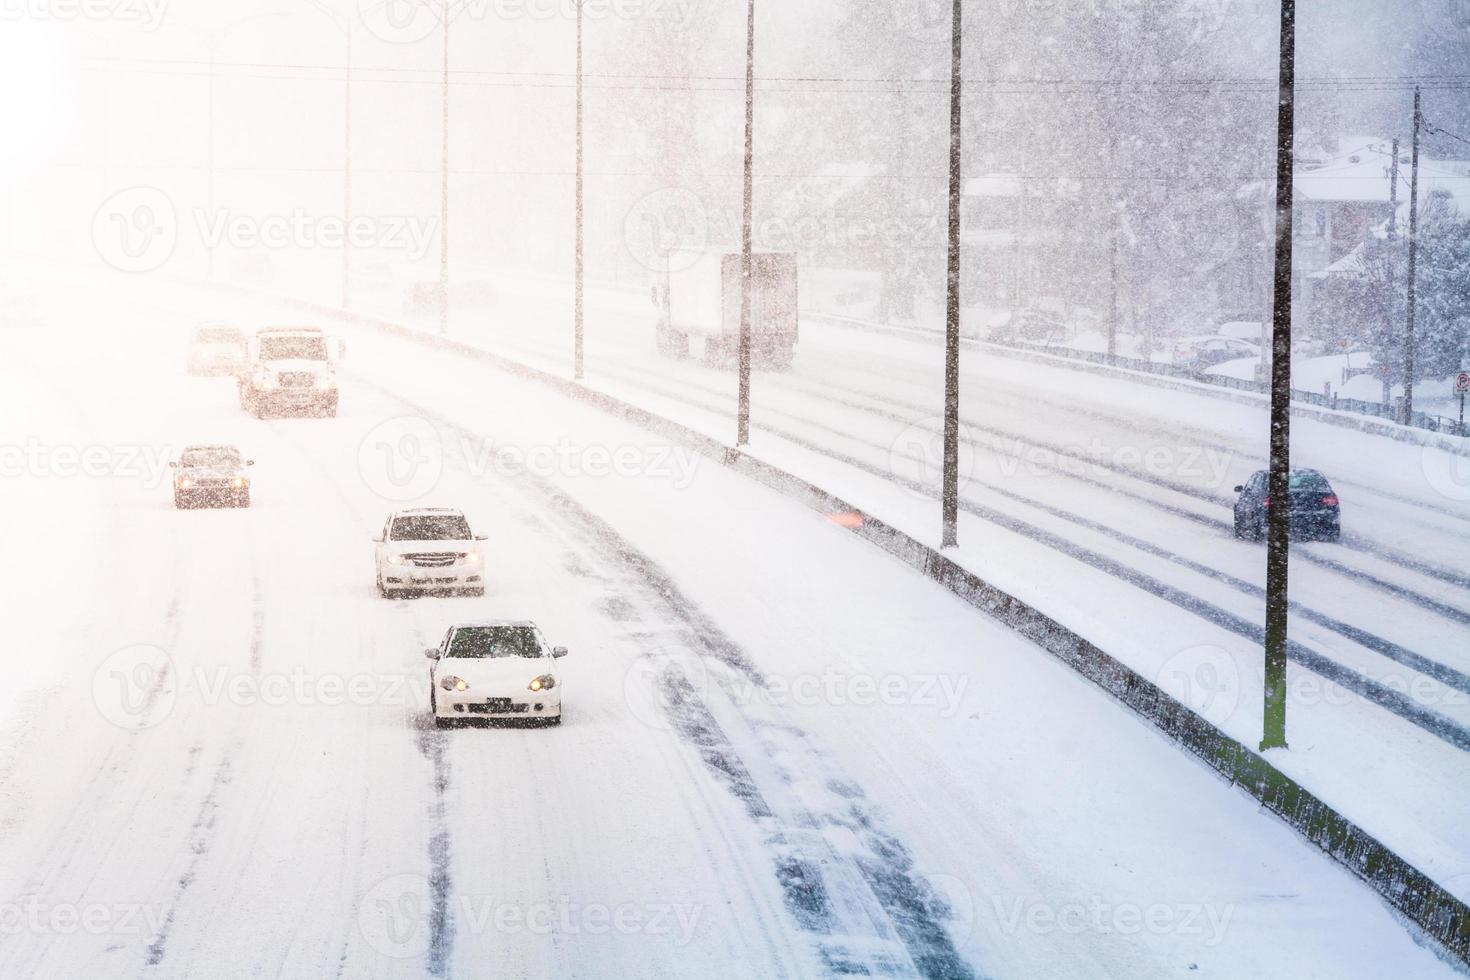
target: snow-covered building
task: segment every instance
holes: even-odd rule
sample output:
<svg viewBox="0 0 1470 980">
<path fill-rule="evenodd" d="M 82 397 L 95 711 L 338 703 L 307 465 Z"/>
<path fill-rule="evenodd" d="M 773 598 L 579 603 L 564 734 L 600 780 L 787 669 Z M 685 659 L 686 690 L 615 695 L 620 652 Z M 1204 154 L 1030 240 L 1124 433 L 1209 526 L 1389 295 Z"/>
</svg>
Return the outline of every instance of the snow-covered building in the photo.
<svg viewBox="0 0 1470 980">
<path fill-rule="evenodd" d="M 1393 186 L 1393 141 L 1374 137 L 1349 137 L 1338 142 L 1349 149 L 1323 159 L 1298 159 L 1294 179 L 1293 266 L 1294 319 L 1309 333 L 1334 335 L 1350 325 L 1334 322 L 1344 309 L 1357 304 L 1334 301 L 1340 283 L 1361 283 L 1365 274 L 1361 253 L 1363 243 L 1372 235 L 1382 235 L 1393 217 L 1402 230 L 1407 229 L 1411 178 L 1411 152 L 1406 140 L 1400 143 L 1397 187 Z M 1230 306 L 1269 310 L 1274 227 L 1275 181 L 1256 181 L 1241 188 L 1237 195 L 1241 218 L 1238 257 L 1223 270 L 1222 292 L 1230 295 Z M 1421 154 L 1419 195 L 1422 202 L 1437 194 L 1453 202 L 1461 214 L 1470 215 L 1470 163 L 1429 159 Z"/>
</svg>

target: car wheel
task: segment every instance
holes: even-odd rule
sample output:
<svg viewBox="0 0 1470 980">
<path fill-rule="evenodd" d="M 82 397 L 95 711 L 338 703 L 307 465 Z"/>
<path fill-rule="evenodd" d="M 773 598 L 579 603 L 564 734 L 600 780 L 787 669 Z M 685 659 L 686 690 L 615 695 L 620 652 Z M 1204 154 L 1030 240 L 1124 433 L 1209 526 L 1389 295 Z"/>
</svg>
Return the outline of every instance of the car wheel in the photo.
<svg viewBox="0 0 1470 980">
<path fill-rule="evenodd" d="M 378 595 L 383 598 L 388 598 L 388 593 L 382 580 L 381 574 L 375 575 L 375 584 Z"/>
<path fill-rule="evenodd" d="M 177 492 L 174 493 L 174 505 L 176 509 L 186 509 L 187 505 L 187 502 L 185 497 Z"/>
<path fill-rule="evenodd" d="M 338 397 L 334 395 L 326 400 L 322 413 L 323 417 L 336 417 L 338 413 Z"/>
<path fill-rule="evenodd" d="M 246 491 L 236 495 L 235 505 L 240 508 L 249 508 L 251 504 L 250 492 Z"/>
<path fill-rule="evenodd" d="M 1237 515 L 1233 521 L 1233 531 L 1235 539 L 1244 539 L 1246 536 L 1245 529 L 1239 517 Z"/>
</svg>

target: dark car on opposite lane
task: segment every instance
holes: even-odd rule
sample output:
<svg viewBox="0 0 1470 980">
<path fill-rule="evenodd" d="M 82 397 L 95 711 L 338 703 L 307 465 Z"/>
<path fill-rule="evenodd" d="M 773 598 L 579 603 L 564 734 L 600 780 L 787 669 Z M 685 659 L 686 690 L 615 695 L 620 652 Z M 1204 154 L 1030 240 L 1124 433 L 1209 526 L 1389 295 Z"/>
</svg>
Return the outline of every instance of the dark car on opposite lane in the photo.
<svg viewBox="0 0 1470 980">
<path fill-rule="evenodd" d="M 1288 520 L 1292 538 L 1300 540 L 1316 539 L 1336 542 L 1340 536 L 1340 500 L 1324 474 L 1312 469 L 1292 469 L 1288 478 Z M 1234 533 L 1237 538 L 1259 540 L 1265 535 L 1270 502 L 1267 470 L 1255 472 L 1246 484 L 1234 487 L 1239 496 L 1234 506 Z"/>
</svg>

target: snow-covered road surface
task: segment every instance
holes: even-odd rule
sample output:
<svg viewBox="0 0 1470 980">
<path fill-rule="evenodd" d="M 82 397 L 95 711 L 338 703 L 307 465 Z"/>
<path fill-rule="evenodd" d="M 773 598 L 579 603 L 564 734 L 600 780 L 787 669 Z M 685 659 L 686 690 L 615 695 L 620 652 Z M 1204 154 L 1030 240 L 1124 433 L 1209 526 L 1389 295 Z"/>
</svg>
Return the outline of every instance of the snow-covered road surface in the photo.
<svg viewBox="0 0 1470 980">
<path fill-rule="evenodd" d="M 122 286 L 99 302 L 52 294 L 48 328 L 4 333 L 3 444 L 37 448 L 2 490 L 7 560 L 0 576 L 18 631 L 0 704 L 0 976 L 720 976 L 1411 977 L 1449 973 L 1370 892 L 1124 710 L 1028 643 L 814 514 L 639 431 L 476 363 L 363 331 L 351 332 L 341 419 L 257 421 L 239 411 L 230 381 L 183 376 L 186 330 L 217 311 L 191 290 L 151 300 Z M 528 616 L 569 648 L 563 727 L 433 730 L 424 717 L 425 648 L 453 621 L 490 615 Z M 370 538 L 388 510 L 407 503 L 463 506 L 489 542 L 487 598 L 384 601 L 373 593 Z M 161 460 L 187 441 L 234 441 L 256 462 L 251 510 L 174 512 Z M 233 306 L 242 321 L 288 322 L 300 314 Z M 77 474 L 66 449 L 107 463 L 91 476 Z"/>
</svg>

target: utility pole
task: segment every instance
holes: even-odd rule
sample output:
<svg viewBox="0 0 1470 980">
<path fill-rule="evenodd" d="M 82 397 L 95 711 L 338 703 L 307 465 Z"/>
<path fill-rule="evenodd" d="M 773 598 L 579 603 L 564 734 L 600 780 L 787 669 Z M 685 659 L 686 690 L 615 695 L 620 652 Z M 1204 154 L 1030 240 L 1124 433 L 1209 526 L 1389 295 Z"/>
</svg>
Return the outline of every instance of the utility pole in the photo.
<svg viewBox="0 0 1470 980">
<path fill-rule="evenodd" d="M 1407 308 L 1404 353 L 1404 396 L 1401 422 L 1405 425 L 1410 425 L 1413 417 L 1413 390 L 1415 366 L 1415 345 L 1417 236 L 1418 224 L 1418 190 L 1420 143 L 1420 133 L 1422 121 L 1420 88 L 1416 86 L 1414 95 L 1413 128 L 1411 156 L 1411 168 L 1407 287 Z"/>
<path fill-rule="evenodd" d="M 1396 136 L 1392 141 L 1392 156 L 1390 176 L 1390 210 L 1388 230 L 1389 246 L 1389 260 L 1386 266 L 1388 306 L 1386 313 L 1386 336 L 1391 336 L 1394 318 L 1392 308 L 1392 298 L 1395 294 L 1394 279 L 1394 264 L 1397 255 L 1396 250 L 1398 189 L 1399 169 L 1399 140 Z M 1391 381 L 1385 365 L 1381 366 L 1382 404 L 1386 407 L 1391 404 Z"/>
<path fill-rule="evenodd" d="M 348 15 L 345 19 L 344 118 L 344 148 L 343 221 L 344 234 L 343 243 L 341 305 L 344 310 L 350 308 L 351 296 L 350 278 L 351 274 L 352 181 L 352 18 Z"/>
<path fill-rule="evenodd" d="M 442 7 L 443 31 L 443 55 L 441 97 L 441 124 L 442 136 L 441 159 L 441 208 L 439 233 L 441 240 L 440 254 L 439 329 L 441 334 L 447 334 L 449 318 L 449 241 L 448 237 L 449 213 L 449 67 L 450 17 L 449 0 L 443 0 Z"/>
<path fill-rule="evenodd" d="M 574 379 L 582 380 L 584 376 L 584 111 L 583 36 L 584 0 L 576 0 L 576 98 L 575 121 L 575 268 L 574 325 Z"/>
<path fill-rule="evenodd" d="M 1290 429 L 1294 162 L 1295 0 L 1281 0 L 1280 25 L 1279 90 L 1277 127 L 1275 253 L 1270 413 L 1270 450 L 1267 519 L 1267 554 L 1263 732 L 1260 749 L 1285 748 L 1286 682 L 1288 617 Z"/>
<path fill-rule="evenodd" d="M 957 546 L 959 435 L 959 405 L 960 273 L 961 269 L 960 236 L 962 93 L 962 19 L 961 0 L 953 0 L 948 219 L 948 243 L 944 388 L 945 412 L 943 442 L 942 512 L 942 547 Z"/>
<path fill-rule="evenodd" d="M 215 190 L 215 98 L 216 52 L 217 32 L 211 30 L 207 36 L 208 51 L 207 102 L 206 205 L 209 219 L 212 223 L 217 218 L 214 212 Z M 211 244 L 206 247 L 207 281 L 213 282 L 215 277 L 215 246 Z"/>
<path fill-rule="evenodd" d="M 747 0 L 747 31 L 743 183 L 741 268 L 742 274 L 742 291 L 738 346 L 738 372 L 737 447 L 747 445 L 749 438 L 751 348 L 753 175 L 753 136 L 755 0 Z"/>
</svg>

